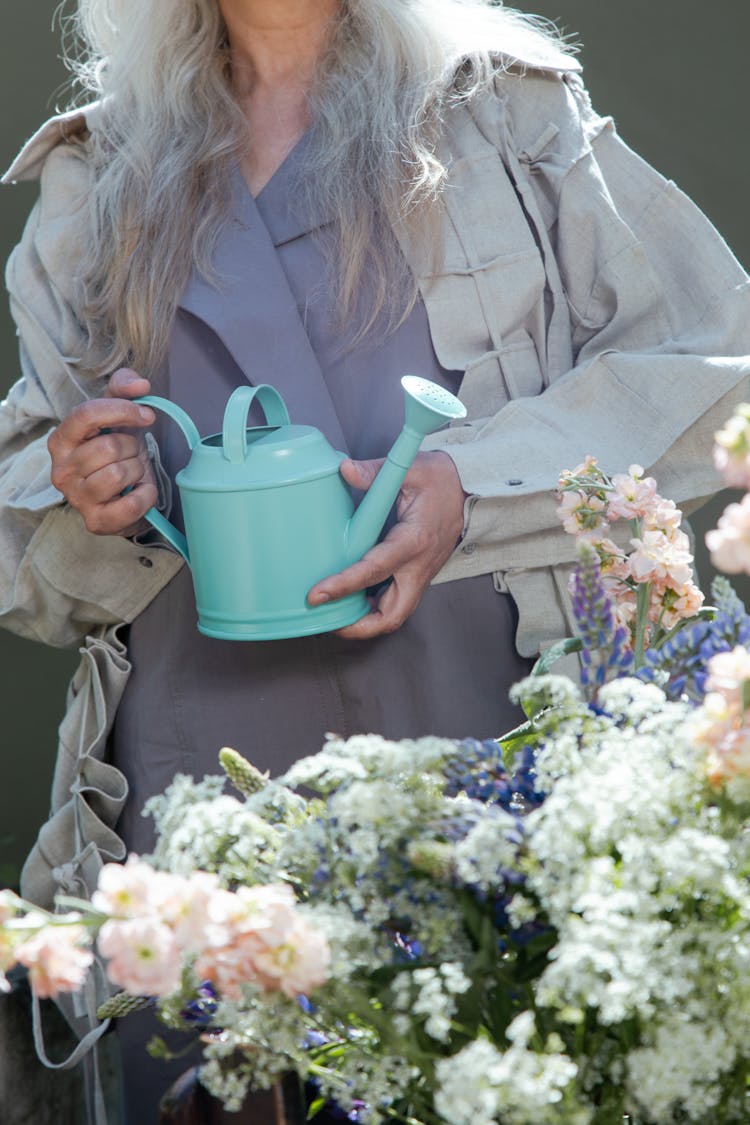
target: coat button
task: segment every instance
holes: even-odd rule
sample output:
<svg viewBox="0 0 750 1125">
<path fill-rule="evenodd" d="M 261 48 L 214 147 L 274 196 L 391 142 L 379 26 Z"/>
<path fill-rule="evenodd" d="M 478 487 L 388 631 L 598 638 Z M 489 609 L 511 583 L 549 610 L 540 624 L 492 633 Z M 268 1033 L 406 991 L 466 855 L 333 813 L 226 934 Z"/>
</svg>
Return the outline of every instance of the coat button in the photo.
<svg viewBox="0 0 750 1125">
<path fill-rule="evenodd" d="M 464 544 L 462 548 L 462 552 L 467 555 L 473 554 L 476 548 L 476 544 L 472 542 Z"/>
<path fill-rule="evenodd" d="M 523 484 L 523 480 L 514 478 L 506 481 L 507 486 L 518 486 Z"/>
<path fill-rule="evenodd" d="M 153 561 L 149 558 L 145 556 L 141 556 L 138 560 L 141 566 L 148 568 L 151 568 L 153 565 Z"/>
</svg>

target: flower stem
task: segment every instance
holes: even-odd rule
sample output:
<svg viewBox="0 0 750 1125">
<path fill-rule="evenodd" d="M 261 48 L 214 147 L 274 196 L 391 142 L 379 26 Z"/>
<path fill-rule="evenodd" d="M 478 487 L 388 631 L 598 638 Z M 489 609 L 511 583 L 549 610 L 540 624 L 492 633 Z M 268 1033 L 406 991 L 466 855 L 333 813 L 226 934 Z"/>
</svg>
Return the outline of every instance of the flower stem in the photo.
<svg viewBox="0 0 750 1125">
<path fill-rule="evenodd" d="M 636 629 L 634 647 L 634 671 L 638 671 L 645 663 L 645 640 L 648 621 L 648 613 L 651 597 L 651 582 L 639 584 L 636 597 Z"/>
</svg>

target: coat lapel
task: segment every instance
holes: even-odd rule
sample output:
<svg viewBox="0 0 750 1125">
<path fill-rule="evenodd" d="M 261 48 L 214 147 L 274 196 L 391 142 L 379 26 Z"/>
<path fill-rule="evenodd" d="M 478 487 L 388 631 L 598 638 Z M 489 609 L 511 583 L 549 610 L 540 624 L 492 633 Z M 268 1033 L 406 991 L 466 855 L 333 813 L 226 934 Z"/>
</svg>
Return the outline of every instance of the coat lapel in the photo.
<svg viewBox="0 0 750 1125">
<path fill-rule="evenodd" d="M 206 323 L 219 337 L 250 384 L 271 383 L 284 397 L 292 422 L 311 425 L 320 429 L 335 448 L 346 451 L 345 438 L 319 364 L 310 343 L 270 234 L 240 173 L 237 169 L 232 176 L 232 218 L 223 228 L 214 251 L 213 266 L 219 282 L 214 286 L 194 271 L 179 303 L 180 307 Z M 284 237 L 295 237 L 316 224 L 293 223 L 291 215 L 286 215 Z"/>
</svg>

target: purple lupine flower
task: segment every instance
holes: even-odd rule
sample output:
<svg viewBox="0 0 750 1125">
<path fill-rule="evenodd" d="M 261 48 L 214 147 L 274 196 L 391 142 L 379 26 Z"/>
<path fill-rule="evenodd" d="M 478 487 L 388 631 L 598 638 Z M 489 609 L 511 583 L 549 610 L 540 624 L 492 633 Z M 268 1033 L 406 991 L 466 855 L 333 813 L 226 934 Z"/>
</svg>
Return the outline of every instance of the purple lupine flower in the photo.
<svg viewBox="0 0 750 1125">
<path fill-rule="evenodd" d="M 217 993 L 211 981 L 203 981 L 196 990 L 193 999 L 187 1002 L 180 1014 L 183 1021 L 198 1027 L 207 1027 L 211 1025 L 218 1006 Z"/>
<path fill-rule="evenodd" d="M 696 621 L 688 622 L 658 648 L 647 650 L 645 654 L 645 665 L 637 672 L 640 679 L 657 682 L 669 699 L 683 699 L 695 705 L 701 704 L 705 694 L 709 660 L 716 654 L 730 651 L 737 645 L 750 646 L 750 616 L 729 582 L 724 576 L 717 576 L 712 584 L 711 595 L 715 612 L 712 619 L 702 618 Z"/>
<path fill-rule="evenodd" d="M 506 768 L 502 745 L 494 740 L 483 740 L 465 739 L 456 743 L 455 752 L 444 764 L 445 790 L 447 796 L 455 796 L 460 792 L 485 804 L 495 804 L 514 815 L 540 805 L 544 796 L 535 789 L 534 752 L 532 747 L 525 747 L 517 757 L 511 772 Z"/>
<path fill-rule="evenodd" d="M 419 960 L 423 954 L 423 945 L 420 941 L 398 931 L 393 932 L 394 958 L 397 963 L 407 963 Z"/>
<path fill-rule="evenodd" d="M 616 625 L 613 600 L 603 581 L 600 560 L 595 548 L 585 539 L 579 543 L 579 562 L 573 575 L 571 586 L 573 610 L 579 635 L 583 646 L 581 654 L 582 672 L 581 676 L 582 684 L 595 692 L 609 680 L 630 672 L 633 661 L 633 655 L 628 643 L 627 629 Z"/>
</svg>

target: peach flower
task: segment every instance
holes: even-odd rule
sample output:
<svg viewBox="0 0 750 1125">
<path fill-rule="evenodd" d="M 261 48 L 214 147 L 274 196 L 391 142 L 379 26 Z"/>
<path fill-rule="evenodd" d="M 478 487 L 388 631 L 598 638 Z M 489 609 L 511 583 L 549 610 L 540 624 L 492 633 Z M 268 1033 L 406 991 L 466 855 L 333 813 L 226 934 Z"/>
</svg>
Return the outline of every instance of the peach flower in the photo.
<svg viewBox="0 0 750 1125">
<path fill-rule="evenodd" d="M 673 588 L 686 585 L 692 581 L 692 556 L 689 549 L 689 540 L 686 534 L 677 530 L 669 537 L 660 531 L 645 530 L 640 538 L 630 540 L 635 549 L 630 557 L 630 566 L 633 577 L 637 582 L 660 581 L 668 582 Z"/>
<path fill-rule="evenodd" d="M 207 928 L 208 944 L 197 960 L 195 968 L 198 976 L 212 981 L 221 993 L 231 998 L 239 998 L 244 983 L 254 983 L 264 990 L 279 990 L 290 996 L 308 992 L 325 981 L 330 957 L 328 945 L 323 935 L 301 917 L 291 888 L 283 884 L 240 888 L 236 894 L 218 892 L 210 901 Z"/>
<path fill-rule="evenodd" d="M 716 568 L 727 573 L 750 573 L 750 493 L 739 502 L 728 505 L 718 522 L 717 528 L 708 532 L 704 538 L 711 555 L 711 561 Z"/>
<path fill-rule="evenodd" d="M 722 430 L 715 434 L 714 464 L 722 474 L 727 485 L 734 488 L 750 489 L 750 404 L 740 404 Z"/>
<path fill-rule="evenodd" d="M 750 727 L 743 726 L 726 733 L 722 739 L 710 747 L 707 760 L 707 776 L 711 784 L 718 787 L 738 777 L 750 778 Z"/>
<path fill-rule="evenodd" d="M 54 998 L 61 992 L 76 992 L 83 986 L 87 971 L 93 962 L 93 954 L 88 946 L 89 936 L 84 925 L 57 922 L 42 927 L 15 947 L 15 960 L 28 968 L 30 985 L 35 994 L 41 998 Z"/>
<path fill-rule="evenodd" d="M 606 529 L 607 503 L 599 497 L 574 490 L 562 492 L 557 513 L 566 532 L 573 534 L 587 533 Z"/>
<path fill-rule="evenodd" d="M 130 854 L 125 864 L 114 863 L 106 864 L 99 873 L 97 889 L 92 896 L 92 904 L 95 909 L 111 917 L 126 918 L 141 915 L 152 911 L 161 898 L 158 884 L 163 876 L 147 863 L 134 854 Z"/>
<path fill-rule="evenodd" d="M 98 949 L 107 960 L 107 975 L 111 981 L 133 995 L 167 996 L 180 986 L 182 960 L 179 946 L 171 929 L 153 917 L 148 915 L 138 919 L 110 920 L 103 925 L 98 935 Z"/>
<path fill-rule="evenodd" d="M 656 481 L 650 477 L 643 477 L 644 470 L 642 466 L 634 464 L 629 467 L 629 474 L 616 474 L 612 477 L 613 493 L 609 498 L 608 511 L 610 521 L 618 518 L 633 519 L 644 517 L 659 499 L 656 492 Z"/>
<path fill-rule="evenodd" d="M 744 713 L 744 698 L 746 687 L 750 682 L 750 652 L 743 646 L 737 645 L 730 651 L 716 654 L 708 661 L 708 676 L 706 682 L 707 691 L 720 694 L 726 701 L 730 714 L 741 718 Z"/>
</svg>

